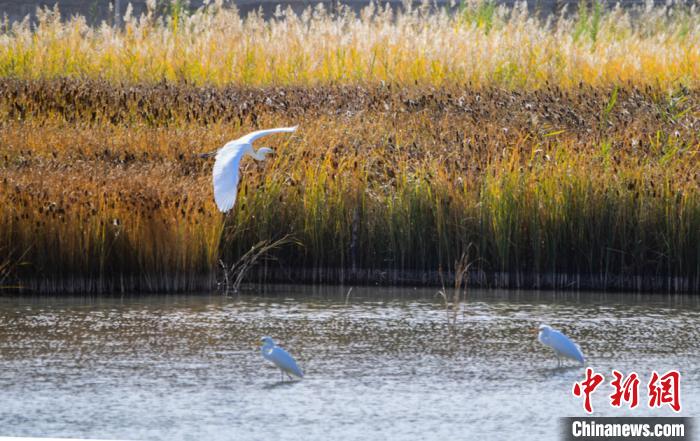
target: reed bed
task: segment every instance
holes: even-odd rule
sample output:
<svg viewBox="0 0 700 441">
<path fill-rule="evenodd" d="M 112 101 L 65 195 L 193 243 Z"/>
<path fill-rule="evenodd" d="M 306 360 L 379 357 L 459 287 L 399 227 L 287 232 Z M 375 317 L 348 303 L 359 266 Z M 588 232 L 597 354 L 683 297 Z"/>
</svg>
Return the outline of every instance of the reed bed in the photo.
<svg viewBox="0 0 700 441">
<path fill-rule="evenodd" d="M 675 87 L 680 84 L 695 88 L 700 78 L 700 18 L 695 5 L 604 9 L 598 2 L 588 7 L 584 1 L 576 12 L 543 18 L 529 13 L 523 5 L 510 9 L 487 2 L 466 3 L 456 12 L 409 6 L 402 12 L 370 5 L 358 14 L 343 6 L 331 14 L 320 7 L 298 15 L 281 9 L 271 21 L 254 14 L 241 18 L 236 10 L 223 8 L 216 2 L 190 13 L 175 7 L 168 16 L 158 16 L 153 9 L 138 18 L 127 12 L 123 26 L 88 26 L 83 16 L 61 21 L 58 9 L 41 9 L 35 27 L 28 20 L 18 23 L 4 22 L 0 28 L 0 76 L 30 79 L 65 77 L 101 79 L 134 84 L 168 82 L 221 86 L 308 86 L 328 84 L 375 84 L 382 81 L 404 85 L 468 85 L 473 88 L 497 86 L 512 89 L 536 89 L 548 84 L 563 88 L 575 88 L 581 83 L 594 86 L 609 86 L 630 81 L 638 86 Z"/>
<path fill-rule="evenodd" d="M 328 85 L 259 88 L 198 86 L 183 83 L 119 84 L 103 79 L 0 79 L 0 250 L 23 251 L 23 264 L 14 267 L 13 280 L 35 290 L 107 291 L 112 290 L 171 291 L 213 287 L 220 258 L 229 266 L 256 243 L 289 235 L 301 244 L 280 248 L 251 280 L 299 280 L 320 282 L 437 283 L 441 273 L 446 278 L 465 254 L 472 265 L 471 283 L 498 286 L 690 291 L 700 288 L 700 91 L 682 86 L 671 90 L 632 84 L 611 87 L 547 86 L 532 90 L 513 91 L 492 87 L 478 89 L 460 86 Z M 253 129 L 299 123 L 297 133 L 265 140 L 278 153 L 265 164 L 246 160 L 236 208 L 225 217 L 216 211 L 211 192 L 211 161 L 197 156 Z"/>
</svg>

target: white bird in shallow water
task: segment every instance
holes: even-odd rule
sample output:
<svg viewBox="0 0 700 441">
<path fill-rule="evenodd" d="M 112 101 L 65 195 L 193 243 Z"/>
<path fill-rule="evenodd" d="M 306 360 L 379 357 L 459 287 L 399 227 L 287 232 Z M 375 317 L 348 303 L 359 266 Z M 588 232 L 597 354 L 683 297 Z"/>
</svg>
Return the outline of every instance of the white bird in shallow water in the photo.
<svg viewBox="0 0 700 441">
<path fill-rule="evenodd" d="M 561 357 L 566 357 L 577 361 L 582 364 L 584 364 L 585 360 L 584 356 L 579 346 L 571 340 L 565 335 L 559 331 L 554 329 L 547 325 L 541 324 L 539 327 L 538 339 L 540 343 L 550 347 L 554 350 L 558 361 L 558 365 L 561 365 Z"/>
<path fill-rule="evenodd" d="M 265 336 L 260 339 L 262 345 L 261 352 L 264 358 L 270 361 L 278 367 L 281 371 L 283 381 L 285 373 L 291 380 L 293 375 L 299 378 L 303 378 L 304 375 L 302 371 L 298 366 L 294 358 L 286 351 L 277 345 L 272 338 L 268 336 Z"/>
<path fill-rule="evenodd" d="M 257 139 L 261 137 L 277 133 L 290 133 L 296 130 L 298 126 L 255 131 L 238 139 L 230 141 L 217 151 L 215 162 L 213 169 L 213 177 L 214 195 L 217 206 L 221 212 L 227 212 L 234 206 L 237 195 L 237 189 L 239 181 L 239 168 L 240 162 L 244 155 L 248 154 L 258 161 L 264 160 L 266 155 L 275 152 L 272 148 L 262 147 L 255 151 L 252 144 Z M 206 154 L 203 156 L 208 156 L 211 154 Z"/>
</svg>

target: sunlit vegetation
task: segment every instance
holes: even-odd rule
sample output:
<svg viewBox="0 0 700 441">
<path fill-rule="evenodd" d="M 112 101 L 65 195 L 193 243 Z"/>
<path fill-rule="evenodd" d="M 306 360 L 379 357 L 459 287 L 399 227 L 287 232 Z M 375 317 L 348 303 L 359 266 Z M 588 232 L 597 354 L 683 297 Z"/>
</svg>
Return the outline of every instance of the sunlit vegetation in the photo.
<svg viewBox="0 0 700 441">
<path fill-rule="evenodd" d="M 249 280 L 337 282 L 439 283 L 468 252 L 472 282 L 494 286 L 698 290 L 700 285 L 700 31 L 698 14 L 680 9 L 651 9 L 632 18 L 627 12 L 589 9 L 545 23 L 523 12 L 482 5 L 465 7 L 455 15 L 432 14 L 419 10 L 396 15 L 370 10 L 355 18 L 347 11 L 333 16 L 317 11 L 298 17 L 287 14 L 268 22 L 211 6 L 192 14 L 127 18 L 124 28 L 86 26 L 80 17 L 63 23 L 45 11 L 35 31 L 27 24 L 5 25 L 0 43 L 0 249 L 15 257 L 2 276 L 7 282 L 42 291 L 187 290 L 213 287 L 221 265 L 230 266 L 255 244 L 288 236 L 295 241 L 281 248 Z M 264 164 L 245 159 L 236 207 L 226 217 L 217 212 L 211 192 L 211 161 L 198 156 L 254 129 L 299 124 L 297 133 L 264 139 L 278 153 Z"/>
<path fill-rule="evenodd" d="M 515 89 L 544 87 L 547 83 L 564 88 L 576 87 L 579 83 L 608 86 L 630 81 L 639 86 L 697 86 L 700 76 L 700 16 L 695 9 L 679 6 L 644 9 L 603 11 L 600 5 L 588 7 L 584 1 L 576 14 L 562 14 L 545 20 L 529 14 L 526 10 L 498 7 L 488 3 L 465 4 L 454 15 L 419 7 L 403 13 L 369 6 L 358 15 L 343 6 L 333 15 L 320 8 L 307 10 L 301 17 L 284 10 L 269 22 L 255 14 L 241 19 L 236 10 L 223 9 L 216 3 L 188 14 L 175 7 L 168 16 L 157 16 L 152 11 L 137 18 L 128 13 L 121 28 L 105 25 L 90 28 L 82 16 L 63 22 L 56 10 L 41 10 L 36 28 L 28 22 L 3 24 L 0 36 L 0 75 L 26 78 L 85 77 L 132 83 L 184 82 L 202 85 L 304 85 L 387 82 L 438 86 L 460 84 L 474 88 L 496 86 Z"/>
</svg>

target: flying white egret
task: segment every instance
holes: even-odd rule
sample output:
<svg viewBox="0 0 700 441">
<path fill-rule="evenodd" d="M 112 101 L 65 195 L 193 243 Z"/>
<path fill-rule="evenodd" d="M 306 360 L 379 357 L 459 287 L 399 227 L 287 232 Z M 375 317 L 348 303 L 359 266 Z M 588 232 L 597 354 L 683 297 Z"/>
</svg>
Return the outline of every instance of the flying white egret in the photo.
<svg viewBox="0 0 700 441">
<path fill-rule="evenodd" d="M 557 357 L 558 365 L 561 365 L 561 356 L 570 358 L 584 364 L 585 360 L 584 356 L 579 346 L 576 344 L 565 335 L 559 331 L 554 329 L 547 325 L 541 324 L 539 328 L 538 338 L 539 342 L 553 349 Z"/>
<path fill-rule="evenodd" d="M 294 358 L 286 351 L 277 345 L 272 338 L 268 336 L 263 336 L 260 341 L 262 345 L 261 352 L 264 358 L 270 361 L 278 367 L 281 371 L 282 380 L 284 380 L 284 374 L 287 374 L 290 380 L 292 379 L 291 374 L 302 379 L 304 375 L 302 371 L 298 366 Z"/>
<path fill-rule="evenodd" d="M 277 133 L 287 133 L 294 132 L 298 126 L 255 131 L 235 140 L 230 141 L 217 151 L 213 171 L 213 179 L 214 195 L 217 206 L 221 212 L 227 212 L 234 206 L 237 195 L 237 189 L 239 181 L 239 167 L 241 159 L 247 154 L 259 161 L 264 160 L 266 155 L 275 152 L 272 148 L 262 147 L 255 151 L 252 144 L 256 140 L 261 137 Z M 208 156 L 211 154 L 205 154 L 202 156 Z"/>
</svg>

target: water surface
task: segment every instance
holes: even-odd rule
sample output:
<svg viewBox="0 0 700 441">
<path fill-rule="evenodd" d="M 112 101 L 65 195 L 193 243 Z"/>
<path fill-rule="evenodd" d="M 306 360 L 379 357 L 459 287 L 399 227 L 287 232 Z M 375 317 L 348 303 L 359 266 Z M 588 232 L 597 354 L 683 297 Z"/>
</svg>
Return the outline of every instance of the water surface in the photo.
<svg viewBox="0 0 700 441">
<path fill-rule="evenodd" d="M 434 290 L 354 288 L 348 297 L 346 287 L 275 287 L 258 294 L 233 297 L 210 295 L 90 298 L 0 297 L 0 435 L 108 438 L 140 440 L 385 439 L 558 439 L 558 417 L 584 415 L 580 401 L 571 396 L 572 384 L 582 378 L 583 368 L 571 364 L 559 369 L 553 355 L 538 343 L 531 330 L 542 321 L 562 330 L 581 345 L 591 367 L 609 377 L 611 369 L 639 372 L 641 405 L 633 410 L 614 410 L 608 405 L 609 379 L 594 396 L 595 416 L 674 416 L 668 407 L 651 410 L 646 405 L 646 384 L 652 371 L 681 370 L 683 415 L 696 415 L 700 409 L 700 301 L 695 297 L 584 293 L 570 294 L 471 291 L 454 319 Z M 270 335 L 294 354 L 307 376 L 301 382 L 279 382 L 279 371 L 262 360 L 256 343 L 261 335 Z"/>
</svg>

